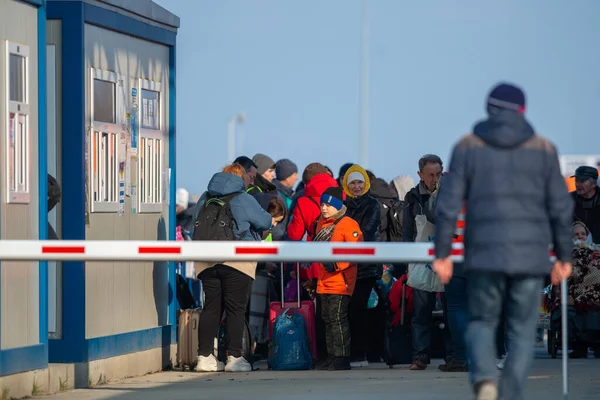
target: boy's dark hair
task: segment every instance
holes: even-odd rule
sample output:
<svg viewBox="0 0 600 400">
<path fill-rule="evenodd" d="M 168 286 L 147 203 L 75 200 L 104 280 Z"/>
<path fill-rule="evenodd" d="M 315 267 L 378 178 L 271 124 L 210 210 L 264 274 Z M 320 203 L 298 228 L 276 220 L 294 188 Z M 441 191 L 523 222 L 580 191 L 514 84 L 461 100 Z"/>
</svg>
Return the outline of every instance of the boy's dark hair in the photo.
<svg viewBox="0 0 600 400">
<path fill-rule="evenodd" d="M 283 217 L 285 220 L 286 214 L 286 209 L 284 204 L 280 199 L 276 198 L 272 199 L 271 199 L 267 208 L 267 212 L 274 218 L 279 217 Z"/>
</svg>

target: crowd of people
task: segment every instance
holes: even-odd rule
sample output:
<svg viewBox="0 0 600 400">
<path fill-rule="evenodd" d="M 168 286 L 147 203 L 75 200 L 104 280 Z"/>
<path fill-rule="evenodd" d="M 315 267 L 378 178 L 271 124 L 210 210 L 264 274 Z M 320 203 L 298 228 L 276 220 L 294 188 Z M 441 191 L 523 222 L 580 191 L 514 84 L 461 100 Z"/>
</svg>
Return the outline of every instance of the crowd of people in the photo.
<svg viewBox="0 0 600 400">
<path fill-rule="evenodd" d="M 384 265 L 397 279 L 408 274 L 408 284 L 412 289 L 412 371 L 425 370 L 431 362 L 433 346 L 443 347 L 445 362 L 438 367 L 443 372 L 469 372 L 478 399 L 495 399 L 499 388 L 497 359 L 507 355 L 503 386 L 510 399 L 520 399 L 535 340 L 535 328 L 544 281 L 555 284 L 571 275 L 571 258 L 574 266 L 569 292 L 572 347 L 571 357 L 587 357 L 590 346 L 600 358 L 600 276 L 599 247 L 593 243 L 600 242 L 600 194 L 597 168 L 582 165 L 575 174 L 576 192 L 568 194 L 553 145 L 536 133 L 525 118 L 525 99 L 522 90 L 510 85 L 498 85 L 485 102 L 488 117 L 457 143 L 447 172 L 439 155 L 426 154 L 417 161 L 418 183 L 406 174 L 388 181 L 355 163 L 344 164 L 336 177 L 330 168 L 319 162 L 310 163 L 301 173 L 290 159 L 275 160 L 264 154 L 240 157 L 213 176 L 199 201 L 193 203 L 184 188 L 177 191 L 177 226 L 181 238 L 218 234 L 203 227 L 203 208 L 214 199 L 227 199 L 236 240 L 263 241 L 416 242 L 435 241 L 436 259 L 431 265 L 409 264 Z M 266 318 L 251 318 L 258 311 L 252 303 L 263 296 L 275 302 L 285 295 L 276 282 L 300 279 L 303 290 L 298 295 L 316 302 L 317 313 L 318 369 L 341 370 L 364 367 L 383 358 L 385 322 L 371 323 L 376 313 L 369 303 L 372 292 L 378 293 L 380 307 L 389 307 L 387 296 L 377 289 L 385 267 L 377 263 L 313 263 L 303 266 L 298 277 L 294 266 L 234 261 L 215 264 L 196 263 L 196 272 L 203 285 L 205 300 L 201 316 L 197 371 L 251 371 L 251 364 L 242 355 L 242 331 L 248 318 L 255 337 L 266 338 L 268 301 L 257 308 Z M 213 339 L 223 311 L 228 315 L 227 363 L 223 366 L 213 354 Z M 433 335 L 433 313 L 441 298 L 446 326 L 442 335 Z M 453 265 L 449 257 L 452 242 L 465 242 L 465 264 Z M 548 243 L 553 243 L 558 262 L 551 268 L 548 256 Z M 258 278 L 270 281 L 268 285 L 257 285 Z"/>
</svg>

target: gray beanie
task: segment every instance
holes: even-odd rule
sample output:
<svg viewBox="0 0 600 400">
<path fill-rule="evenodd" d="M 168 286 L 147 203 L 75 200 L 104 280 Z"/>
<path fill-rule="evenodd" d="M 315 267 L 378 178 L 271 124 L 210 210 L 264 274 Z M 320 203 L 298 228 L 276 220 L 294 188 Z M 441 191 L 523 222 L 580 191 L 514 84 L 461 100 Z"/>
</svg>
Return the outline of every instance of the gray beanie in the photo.
<svg viewBox="0 0 600 400">
<path fill-rule="evenodd" d="M 275 170 L 276 174 L 277 180 L 282 181 L 288 178 L 294 174 L 294 173 L 298 173 L 297 165 L 288 159 L 282 159 L 277 161 Z"/>
<path fill-rule="evenodd" d="M 257 166 L 257 171 L 260 175 L 264 174 L 267 170 L 271 169 L 275 169 L 275 163 L 273 159 L 266 155 L 259 153 L 258 153 L 253 156 L 252 160 Z"/>
</svg>

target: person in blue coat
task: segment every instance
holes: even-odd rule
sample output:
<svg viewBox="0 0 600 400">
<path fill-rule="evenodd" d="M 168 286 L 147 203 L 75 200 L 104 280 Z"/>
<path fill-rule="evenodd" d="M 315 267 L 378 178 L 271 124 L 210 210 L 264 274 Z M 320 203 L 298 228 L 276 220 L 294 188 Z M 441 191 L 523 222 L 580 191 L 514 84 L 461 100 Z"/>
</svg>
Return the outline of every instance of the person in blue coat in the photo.
<svg viewBox="0 0 600 400">
<path fill-rule="evenodd" d="M 199 342 L 197 372 L 216 372 L 224 370 L 228 372 L 247 372 L 252 370 L 251 363 L 244 357 L 243 336 L 245 325 L 245 316 L 256 271 L 256 262 L 226 261 L 216 263 L 196 262 L 195 266 L 198 277 L 202 282 L 205 298 L 199 322 Z M 222 172 L 216 173 L 210 180 L 207 190 L 198 202 L 193 219 L 199 223 L 198 216 L 208 197 L 220 197 L 236 194 L 230 201 L 231 214 L 235 222 L 234 235 L 237 240 L 248 241 L 260 241 L 263 232 L 268 230 L 277 223 L 277 218 L 274 218 L 259 205 L 255 198 L 245 192 L 244 169 L 240 164 L 233 164 L 224 168 Z M 228 356 L 226 366 L 214 356 L 214 338 L 224 311 L 225 311 L 228 336 L 227 351 Z"/>
</svg>

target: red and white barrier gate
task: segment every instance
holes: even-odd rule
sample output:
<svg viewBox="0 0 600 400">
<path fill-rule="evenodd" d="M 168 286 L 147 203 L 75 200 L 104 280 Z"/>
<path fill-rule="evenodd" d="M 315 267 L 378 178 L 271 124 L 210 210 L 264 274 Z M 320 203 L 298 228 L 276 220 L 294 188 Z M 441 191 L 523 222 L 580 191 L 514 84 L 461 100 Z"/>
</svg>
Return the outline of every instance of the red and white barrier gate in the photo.
<svg viewBox="0 0 600 400">
<path fill-rule="evenodd" d="M 248 261 L 299 262 L 322 261 L 383 262 L 429 262 L 433 260 L 434 254 L 433 246 L 428 243 L 365 243 L 285 242 L 211 241 L 188 241 L 182 242 L 164 241 L 27 241 L 0 240 L 0 261 L 189 261 Z M 463 249 L 462 244 L 455 244 L 452 251 L 452 258 L 456 261 L 462 261 Z"/>
<path fill-rule="evenodd" d="M 268 243 L 241 241 L 199 241 L 193 242 L 153 241 L 27 241 L 0 240 L 0 261 L 35 261 L 39 260 L 56 261 L 270 261 L 278 262 L 311 261 L 396 262 L 427 262 L 433 259 L 433 247 L 428 243 L 338 243 L 272 242 Z M 456 261 L 462 260 L 462 246 L 458 246 L 453 249 L 453 256 Z"/>
</svg>

